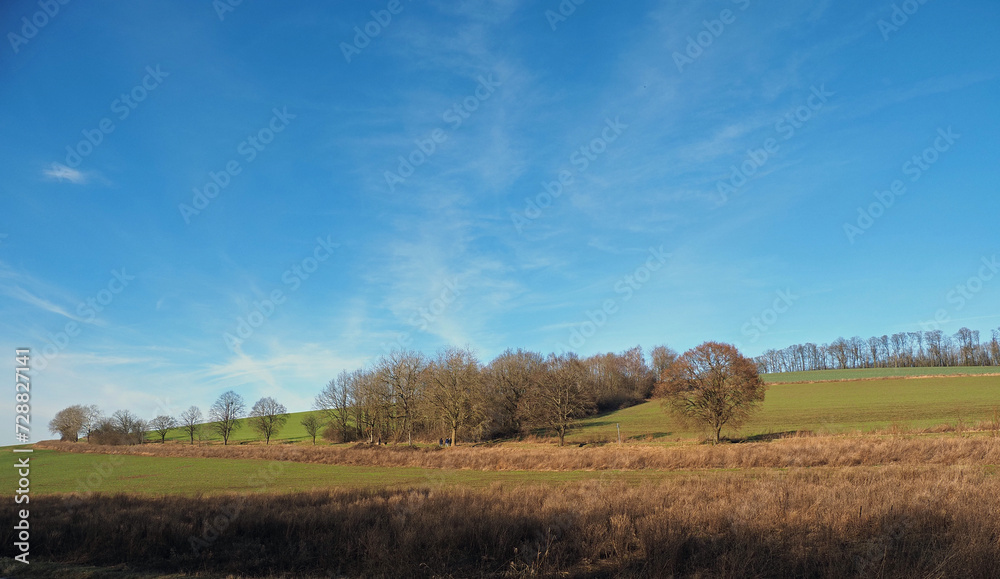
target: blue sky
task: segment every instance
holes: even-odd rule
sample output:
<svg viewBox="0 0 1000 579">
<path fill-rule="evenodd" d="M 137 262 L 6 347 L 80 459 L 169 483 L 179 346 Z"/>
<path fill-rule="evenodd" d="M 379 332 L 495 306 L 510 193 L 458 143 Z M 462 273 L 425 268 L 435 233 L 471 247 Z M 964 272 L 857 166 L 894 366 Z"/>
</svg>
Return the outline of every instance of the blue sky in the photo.
<svg viewBox="0 0 1000 579">
<path fill-rule="evenodd" d="M 899 3 L 848 1 L 773 6 L 756 0 L 561 4 L 557 1 L 243 2 L 230 10 L 205 2 L 68 3 L 50 17 L 38 2 L 12 1 L 0 6 L 0 129 L 0 348 L 12 373 L 14 348 L 31 347 L 36 363 L 32 403 L 36 441 L 55 410 L 76 403 L 131 409 L 143 417 L 209 404 L 223 391 L 234 388 L 249 401 L 272 394 L 293 410 L 305 410 L 325 381 L 400 344 L 431 353 L 445 344 L 469 345 L 486 361 L 508 347 L 587 354 L 667 344 L 681 351 L 706 340 L 733 342 L 749 355 L 794 343 L 915 330 L 941 314 L 941 330 L 997 328 L 1000 281 L 988 266 L 997 254 L 998 77 L 1000 4 L 991 1 Z"/>
</svg>

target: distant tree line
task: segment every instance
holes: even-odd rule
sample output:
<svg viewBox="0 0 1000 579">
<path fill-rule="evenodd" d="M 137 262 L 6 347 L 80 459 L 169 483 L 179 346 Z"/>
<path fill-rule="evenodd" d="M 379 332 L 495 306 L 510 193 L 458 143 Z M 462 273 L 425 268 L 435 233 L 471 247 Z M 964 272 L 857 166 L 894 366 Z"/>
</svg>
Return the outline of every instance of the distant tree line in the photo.
<svg viewBox="0 0 1000 579">
<path fill-rule="evenodd" d="M 849 339 L 841 337 L 828 344 L 819 345 L 812 343 L 798 344 L 779 350 L 770 349 L 754 359 L 760 373 L 769 373 L 834 369 L 970 366 L 1000 366 L 1000 328 L 990 330 L 990 341 L 982 341 L 980 331 L 963 327 L 951 337 L 940 330 L 926 331 L 902 332 L 891 335 L 874 336 L 866 339 L 857 336 Z"/>
<path fill-rule="evenodd" d="M 160 415 L 150 420 L 144 420 L 127 410 L 119 410 L 106 417 L 96 405 L 85 406 L 75 405 L 59 411 L 49 423 L 49 430 L 65 441 L 77 442 L 82 435 L 89 442 L 105 445 L 128 445 L 145 443 L 149 433 L 154 432 L 163 444 L 170 430 L 179 428 L 192 443 L 201 438 L 205 427 L 218 434 L 227 445 L 234 432 L 243 426 L 244 420 L 268 444 L 286 423 L 288 418 L 287 408 L 269 396 L 257 401 L 247 415 L 245 411 L 245 404 L 241 396 L 232 391 L 227 391 L 210 407 L 208 424 L 203 423 L 203 416 L 198 406 L 192 406 L 182 413 L 179 419 L 168 415 Z"/>
</svg>

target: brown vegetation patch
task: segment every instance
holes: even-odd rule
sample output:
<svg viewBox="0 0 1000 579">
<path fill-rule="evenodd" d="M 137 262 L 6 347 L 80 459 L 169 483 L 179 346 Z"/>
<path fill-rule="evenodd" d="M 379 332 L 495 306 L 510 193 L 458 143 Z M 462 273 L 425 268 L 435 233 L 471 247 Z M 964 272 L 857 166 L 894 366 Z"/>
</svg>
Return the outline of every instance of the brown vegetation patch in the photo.
<svg viewBox="0 0 1000 579">
<path fill-rule="evenodd" d="M 1000 480 L 977 467 L 819 469 L 767 474 L 756 478 L 724 474 L 683 476 L 637 486 L 594 481 L 560 487 L 513 487 L 386 490 L 338 490 L 284 495 L 197 497 L 88 496 L 71 502 L 59 496 L 32 496 L 32 553 L 34 560 L 59 560 L 91 565 L 122 564 L 168 572 L 230 573 L 247 575 L 411 577 L 449 576 L 818 577 L 994 577 L 1000 561 Z M 4 520 L 14 520 L 16 505 L 9 501 L 0 508 Z M 14 531 L 9 526 L 0 532 L 0 541 L 11 545 Z"/>
<path fill-rule="evenodd" d="M 38 443 L 34 447 L 70 452 L 216 458 L 280 460 L 296 462 L 343 465 L 485 470 L 688 470 L 692 469 L 872 466 L 895 464 L 939 466 L 1000 464 L 1000 438 L 985 436 L 818 436 L 814 437 L 790 437 L 766 442 L 668 447 L 635 444 L 574 447 L 555 447 L 550 445 L 429 448 L 357 445 L 352 447 L 297 445 L 265 446 L 180 445 L 104 446 L 54 441 Z"/>
</svg>

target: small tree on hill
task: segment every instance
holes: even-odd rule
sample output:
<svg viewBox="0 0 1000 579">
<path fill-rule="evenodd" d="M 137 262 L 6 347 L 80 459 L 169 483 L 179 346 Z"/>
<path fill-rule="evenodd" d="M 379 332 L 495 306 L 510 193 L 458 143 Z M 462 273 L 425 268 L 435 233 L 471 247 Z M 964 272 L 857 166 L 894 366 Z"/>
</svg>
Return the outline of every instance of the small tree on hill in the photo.
<svg viewBox="0 0 1000 579">
<path fill-rule="evenodd" d="M 705 424 L 713 430 L 715 443 L 720 443 L 721 431 L 724 426 L 736 427 L 743 423 L 764 399 L 766 388 L 753 361 L 745 357 L 732 345 L 712 342 L 707 342 L 686 352 L 666 369 L 657 388 L 657 394 L 666 398 L 666 404 L 678 416 Z"/>
<path fill-rule="evenodd" d="M 249 420 L 251 428 L 265 438 L 268 445 L 270 438 L 276 434 L 288 420 L 288 416 L 286 407 L 270 397 L 264 397 L 257 401 L 251 410 Z"/>
<path fill-rule="evenodd" d="M 181 414 L 181 427 L 183 431 L 189 435 L 192 446 L 196 436 L 199 432 L 203 418 L 200 409 L 196 406 L 191 406 Z"/>
<path fill-rule="evenodd" d="M 316 442 L 316 438 L 323 423 L 314 413 L 310 413 L 301 419 L 301 423 L 312 440 L 314 446 Z"/>
<path fill-rule="evenodd" d="M 165 443 L 165 437 L 169 431 L 177 426 L 177 420 L 171 416 L 163 415 L 159 415 L 150 421 L 149 425 L 161 438 L 161 443 Z"/>
<path fill-rule="evenodd" d="M 245 404 L 241 396 L 230 390 L 220 396 L 210 409 L 209 416 L 212 421 L 212 428 L 222 436 L 225 446 L 228 441 L 233 432 L 241 426 L 240 419 L 243 415 L 245 410 Z"/>
</svg>

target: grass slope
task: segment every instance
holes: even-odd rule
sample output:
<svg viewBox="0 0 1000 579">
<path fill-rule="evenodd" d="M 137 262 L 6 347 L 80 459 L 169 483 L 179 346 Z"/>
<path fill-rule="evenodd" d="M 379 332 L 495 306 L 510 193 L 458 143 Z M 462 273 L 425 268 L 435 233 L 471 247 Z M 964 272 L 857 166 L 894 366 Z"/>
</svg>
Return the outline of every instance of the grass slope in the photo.
<svg viewBox="0 0 1000 579">
<path fill-rule="evenodd" d="M 985 367 L 959 367 L 879 368 L 867 369 L 823 370 L 766 374 L 761 377 L 768 383 L 785 383 L 838 380 L 857 380 L 894 377 L 975 375 L 984 374 L 1000 374 L 1000 368 L 993 366 Z"/>
<path fill-rule="evenodd" d="M 914 428 L 924 428 L 962 420 L 968 425 L 991 418 L 993 406 L 1000 406 L 1000 377 L 985 376 L 963 377 L 942 376 L 922 379 L 901 378 L 869 381 L 805 383 L 777 383 L 770 385 L 761 409 L 740 431 L 745 436 L 803 430 L 834 433 L 885 428 L 896 422 Z M 663 441 L 700 435 L 700 431 L 685 427 L 664 412 L 659 401 L 654 400 L 629 408 L 582 420 L 579 427 L 566 439 L 575 442 L 594 440 L 616 440 L 615 423 L 621 424 L 623 439 L 659 439 Z"/>
</svg>

